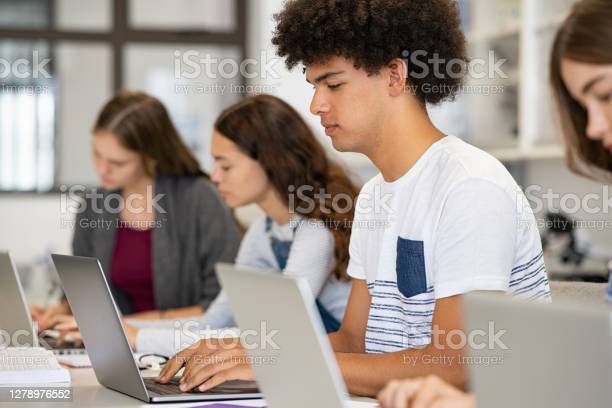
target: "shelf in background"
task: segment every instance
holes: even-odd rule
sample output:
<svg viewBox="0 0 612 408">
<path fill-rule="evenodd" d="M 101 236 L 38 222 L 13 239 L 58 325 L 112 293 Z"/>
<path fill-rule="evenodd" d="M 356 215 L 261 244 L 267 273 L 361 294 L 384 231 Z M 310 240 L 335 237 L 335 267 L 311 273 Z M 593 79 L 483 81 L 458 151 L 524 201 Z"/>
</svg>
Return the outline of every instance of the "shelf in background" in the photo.
<svg viewBox="0 0 612 408">
<path fill-rule="evenodd" d="M 492 155 L 502 162 L 513 162 L 537 160 L 550 160 L 563 159 L 564 155 L 563 147 L 558 145 L 551 145 L 547 146 L 537 146 L 526 149 L 518 148 L 519 147 L 511 148 L 489 149 L 485 149 L 488 153 Z"/>
<path fill-rule="evenodd" d="M 517 23 L 510 24 L 503 28 L 497 31 L 477 31 L 471 32 L 467 34 L 467 38 L 469 43 L 479 43 L 498 40 L 520 35 L 521 30 L 521 26 L 520 22 L 515 22 Z"/>
<path fill-rule="evenodd" d="M 567 14 L 560 14 L 544 19 L 536 25 L 536 30 L 538 32 L 552 29 L 556 29 L 563 23 L 567 16 Z"/>
</svg>

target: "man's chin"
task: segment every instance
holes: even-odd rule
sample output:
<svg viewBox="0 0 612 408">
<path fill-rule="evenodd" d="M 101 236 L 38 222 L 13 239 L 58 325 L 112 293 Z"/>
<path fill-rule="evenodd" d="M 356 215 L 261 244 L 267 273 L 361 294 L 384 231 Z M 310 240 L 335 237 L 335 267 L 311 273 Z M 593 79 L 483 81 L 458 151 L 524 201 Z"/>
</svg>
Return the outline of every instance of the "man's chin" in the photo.
<svg viewBox="0 0 612 408">
<path fill-rule="evenodd" d="M 344 138 L 338 136 L 334 136 L 331 138 L 332 144 L 332 145 L 336 151 L 341 152 L 353 152 L 355 151 L 352 145 Z"/>
</svg>

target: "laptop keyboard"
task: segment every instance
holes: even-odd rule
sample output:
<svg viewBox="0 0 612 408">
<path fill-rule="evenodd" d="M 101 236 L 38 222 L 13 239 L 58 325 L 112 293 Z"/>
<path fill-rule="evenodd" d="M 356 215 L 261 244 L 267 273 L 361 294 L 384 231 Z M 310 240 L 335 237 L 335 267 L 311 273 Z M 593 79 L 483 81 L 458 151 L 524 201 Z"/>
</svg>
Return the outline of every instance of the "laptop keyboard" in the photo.
<svg viewBox="0 0 612 408">
<path fill-rule="evenodd" d="M 82 342 L 78 342 L 78 344 L 74 342 L 68 341 L 60 343 L 57 338 L 52 335 L 44 335 L 39 337 L 39 342 L 41 347 L 52 350 L 56 351 L 65 350 L 75 350 L 80 349 L 85 350 L 84 344 Z"/>
<path fill-rule="evenodd" d="M 204 392 L 206 394 L 247 394 L 258 393 L 260 392 L 255 382 L 245 381 L 230 381 Z M 154 378 L 144 378 L 143 380 L 147 390 L 158 395 L 171 395 L 184 394 L 179 388 L 178 376 L 166 384 L 160 384 L 156 382 Z M 201 393 L 196 388 L 190 392 L 193 393 Z"/>
</svg>

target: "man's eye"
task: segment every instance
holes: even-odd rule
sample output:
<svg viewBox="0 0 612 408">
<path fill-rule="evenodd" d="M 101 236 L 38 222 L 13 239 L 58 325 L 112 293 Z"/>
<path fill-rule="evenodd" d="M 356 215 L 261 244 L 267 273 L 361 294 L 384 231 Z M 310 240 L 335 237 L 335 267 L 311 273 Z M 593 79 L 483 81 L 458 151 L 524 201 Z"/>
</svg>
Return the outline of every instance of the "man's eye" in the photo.
<svg viewBox="0 0 612 408">
<path fill-rule="evenodd" d="M 232 168 L 229 166 L 223 166 L 220 168 L 224 171 L 228 171 Z"/>
<path fill-rule="evenodd" d="M 333 85 L 332 84 L 328 85 L 328 88 L 333 89 L 337 89 L 343 84 L 337 84 Z"/>
</svg>

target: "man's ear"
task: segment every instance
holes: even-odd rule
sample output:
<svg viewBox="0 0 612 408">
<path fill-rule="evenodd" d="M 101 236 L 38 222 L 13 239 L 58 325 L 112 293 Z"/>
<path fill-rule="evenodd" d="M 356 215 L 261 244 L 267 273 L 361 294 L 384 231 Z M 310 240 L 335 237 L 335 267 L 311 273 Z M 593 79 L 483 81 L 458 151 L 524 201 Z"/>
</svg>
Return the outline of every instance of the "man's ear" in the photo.
<svg viewBox="0 0 612 408">
<path fill-rule="evenodd" d="M 400 58 L 395 58 L 387 64 L 387 68 L 389 80 L 389 94 L 392 96 L 398 96 L 404 93 L 406 87 L 408 75 L 408 67 L 406 61 Z"/>
</svg>

